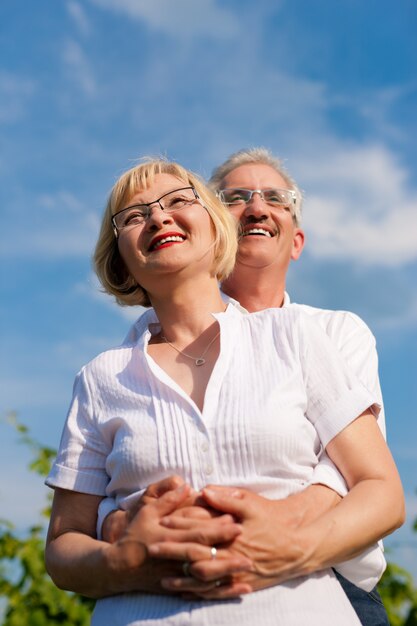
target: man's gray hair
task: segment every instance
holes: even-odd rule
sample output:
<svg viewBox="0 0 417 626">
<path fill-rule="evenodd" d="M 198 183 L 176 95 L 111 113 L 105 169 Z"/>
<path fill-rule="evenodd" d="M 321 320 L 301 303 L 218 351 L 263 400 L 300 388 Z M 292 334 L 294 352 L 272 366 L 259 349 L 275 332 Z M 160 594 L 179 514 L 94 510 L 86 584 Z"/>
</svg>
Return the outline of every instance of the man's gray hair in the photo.
<svg viewBox="0 0 417 626">
<path fill-rule="evenodd" d="M 292 189 L 296 195 L 296 202 L 291 211 L 295 223 L 298 227 L 301 222 L 302 204 L 303 198 L 302 193 L 295 181 L 285 169 L 281 160 L 277 158 L 267 149 L 263 147 L 256 147 L 248 149 L 243 149 L 234 153 L 220 165 L 214 169 L 208 184 L 213 191 L 217 192 L 221 190 L 224 178 L 233 170 L 243 165 L 252 164 L 260 164 L 267 165 L 274 169 L 285 181 L 289 189 Z"/>
</svg>

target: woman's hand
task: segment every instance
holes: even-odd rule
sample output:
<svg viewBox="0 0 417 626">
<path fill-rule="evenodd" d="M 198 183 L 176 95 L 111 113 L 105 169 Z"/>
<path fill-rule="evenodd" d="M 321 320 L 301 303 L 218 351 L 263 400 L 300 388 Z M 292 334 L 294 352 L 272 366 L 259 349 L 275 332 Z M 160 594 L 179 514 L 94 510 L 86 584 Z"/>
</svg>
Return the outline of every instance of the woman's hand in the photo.
<svg viewBox="0 0 417 626">
<path fill-rule="evenodd" d="M 104 519 L 101 531 L 103 540 L 109 543 L 113 543 L 120 539 L 130 523 L 144 504 L 148 504 L 153 502 L 169 491 L 175 490 L 185 484 L 184 480 L 175 474 L 148 486 L 145 492 L 137 503 L 126 511 L 118 509 L 111 512 Z M 197 492 L 191 489 L 185 501 L 181 503 L 177 511 L 180 516 L 207 520 L 220 514 L 213 509 L 209 510 L 209 507 Z"/>
<path fill-rule="evenodd" d="M 176 545 L 180 543 L 210 545 L 232 541 L 242 530 L 230 515 L 222 515 L 215 519 L 202 521 L 187 529 L 171 529 L 161 524 L 162 520 L 186 502 L 190 495 L 190 486 L 182 485 L 141 507 L 119 540 L 111 545 L 95 539 L 95 521 L 100 497 L 57 489 L 55 494 L 46 550 L 47 569 L 57 586 L 95 598 L 131 591 L 144 591 L 163 592 L 159 582 L 162 576 L 178 575 L 182 568 L 178 563 L 161 563 L 148 558 L 148 548 L 149 544 L 170 542 Z"/>
<path fill-rule="evenodd" d="M 127 586 L 137 590 L 138 575 L 141 582 L 140 589 L 146 591 L 162 591 L 160 584 L 161 577 L 172 575 L 172 571 L 177 574 L 182 564 L 164 561 L 162 568 L 158 566 L 158 562 L 148 557 L 148 546 L 156 542 L 168 542 L 178 545 L 183 543 L 207 547 L 219 543 L 232 541 L 241 531 L 240 525 L 236 524 L 232 516 L 227 514 L 221 515 L 214 519 L 200 519 L 184 528 L 170 528 L 162 523 L 167 515 L 174 514 L 178 507 L 185 504 L 190 498 L 190 489 L 186 484 L 174 490 L 169 490 L 160 497 L 148 500 L 148 504 L 143 505 L 127 527 L 122 536 L 111 548 L 115 552 L 112 560 L 118 572 L 117 579 L 122 582 L 122 587 L 116 591 L 125 591 Z"/>
<path fill-rule="evenodd" d="M 109 543 L 113 543 L 120 539 L 123 534 L 126 530 L 130 522 L 135 516 L 143 505 L 150 503 L 157 499 L 165 493 L 178 488 L 185 484 L 184 480 L 175 474 L 162 480 L 148 486 L 146 490 L 136 505 L 126 510 L 117 509 L 110 512 L 105 518 L 102 525 L 101 532 L 103 540 Z"/>
</svg>

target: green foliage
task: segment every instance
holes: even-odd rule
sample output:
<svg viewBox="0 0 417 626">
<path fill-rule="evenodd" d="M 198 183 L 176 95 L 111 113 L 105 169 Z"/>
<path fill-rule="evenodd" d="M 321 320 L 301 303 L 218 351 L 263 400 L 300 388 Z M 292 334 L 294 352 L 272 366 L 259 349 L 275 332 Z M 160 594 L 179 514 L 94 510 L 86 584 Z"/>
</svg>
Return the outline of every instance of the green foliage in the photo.
<svg viewBox="0 0 417 626">
<path fill-rule="evenodd" d="M 16 413 L 12 412 L 6 416 L 7 422 L 16 430 L 19 435 L 19 442 L 24 444 L 31 450 L 34 455 L 33 459 L 29 465 L 29 469 L 42 476 L 46 476 L 49 472 L 52 462 L 56 455 L 56 450 L 42 445 L 29 435 L 29 429 L 18 421 Z"/>
<path fill-rule="evenodd" d="M 89 626 L 93 601 L 75 594 L 68 593 L 57 588 L 46 573 L 44 561 L 44 540 L 45 530 L 42 525 L 34 526 L 23 536 L 19 535 L 10 522 L 0 519 L 0 598 L 4 599 L 4 603 L 0 606 L 0 618 L 3 609 L 3 619 L 2 626 L 43 626 L 57 624 L 64 626 Z M 43 477 L 47 474 L 56 452 L 39 444 L 30 436 L 26 427 L 18 422 L 15 414 L 9 414 L 6 419 L 15 428 L 19 435 L 19 440 L 31 449 L 34 456 L 29 468 Z M 50 510 L 50 503 L 42 513 L 48 517 Z"/>
<path fill-rule="evenodd" d="M 417 626 L 417 590 L 414 586 L 412 577 L 408 571 L 392 563 L 388 563 L 387 568 L 378 586 L 379 592 L 386 608 L 391 626 Z"/>
</svg>

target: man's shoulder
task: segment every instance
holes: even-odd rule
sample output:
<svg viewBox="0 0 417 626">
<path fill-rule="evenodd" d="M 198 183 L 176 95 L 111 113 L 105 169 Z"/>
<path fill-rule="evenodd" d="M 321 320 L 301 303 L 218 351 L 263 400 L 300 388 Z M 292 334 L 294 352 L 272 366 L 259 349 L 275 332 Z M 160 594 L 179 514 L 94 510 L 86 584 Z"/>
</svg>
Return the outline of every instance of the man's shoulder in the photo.
<svg viewBox="0 0 417 626">
<path fill-rule="evenodd" d="M 322 327 L 331 338 L 335 338 L 342 342 L 346 341 L 363 339 L 374 343 L 375 339 L 370 329 L 360 316 L 350 311 L 325 309 L 304 304 L 290 303 L 287 308 L 294 308 L 301 311 L 310 316 Z"/>
</svg>

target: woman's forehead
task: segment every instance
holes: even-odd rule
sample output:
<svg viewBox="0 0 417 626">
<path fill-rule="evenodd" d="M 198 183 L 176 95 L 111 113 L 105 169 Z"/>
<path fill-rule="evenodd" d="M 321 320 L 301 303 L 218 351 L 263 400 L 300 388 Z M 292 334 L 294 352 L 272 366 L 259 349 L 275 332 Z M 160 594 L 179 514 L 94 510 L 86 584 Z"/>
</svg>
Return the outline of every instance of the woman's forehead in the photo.
<svg viewBox="0 0 417 626">
<path fill-rule="evenodd" d="M 140 203 L 146 203 L 156 199 L 168 192 L 189 185 L 180 178 L 167 173 L 158 173 L 143 180 L 143 185 L 138 182 L 131 181 L 130 189 L 127 189 L 124 195 L 124 203 L 133 201 Z"/>
</svg>

